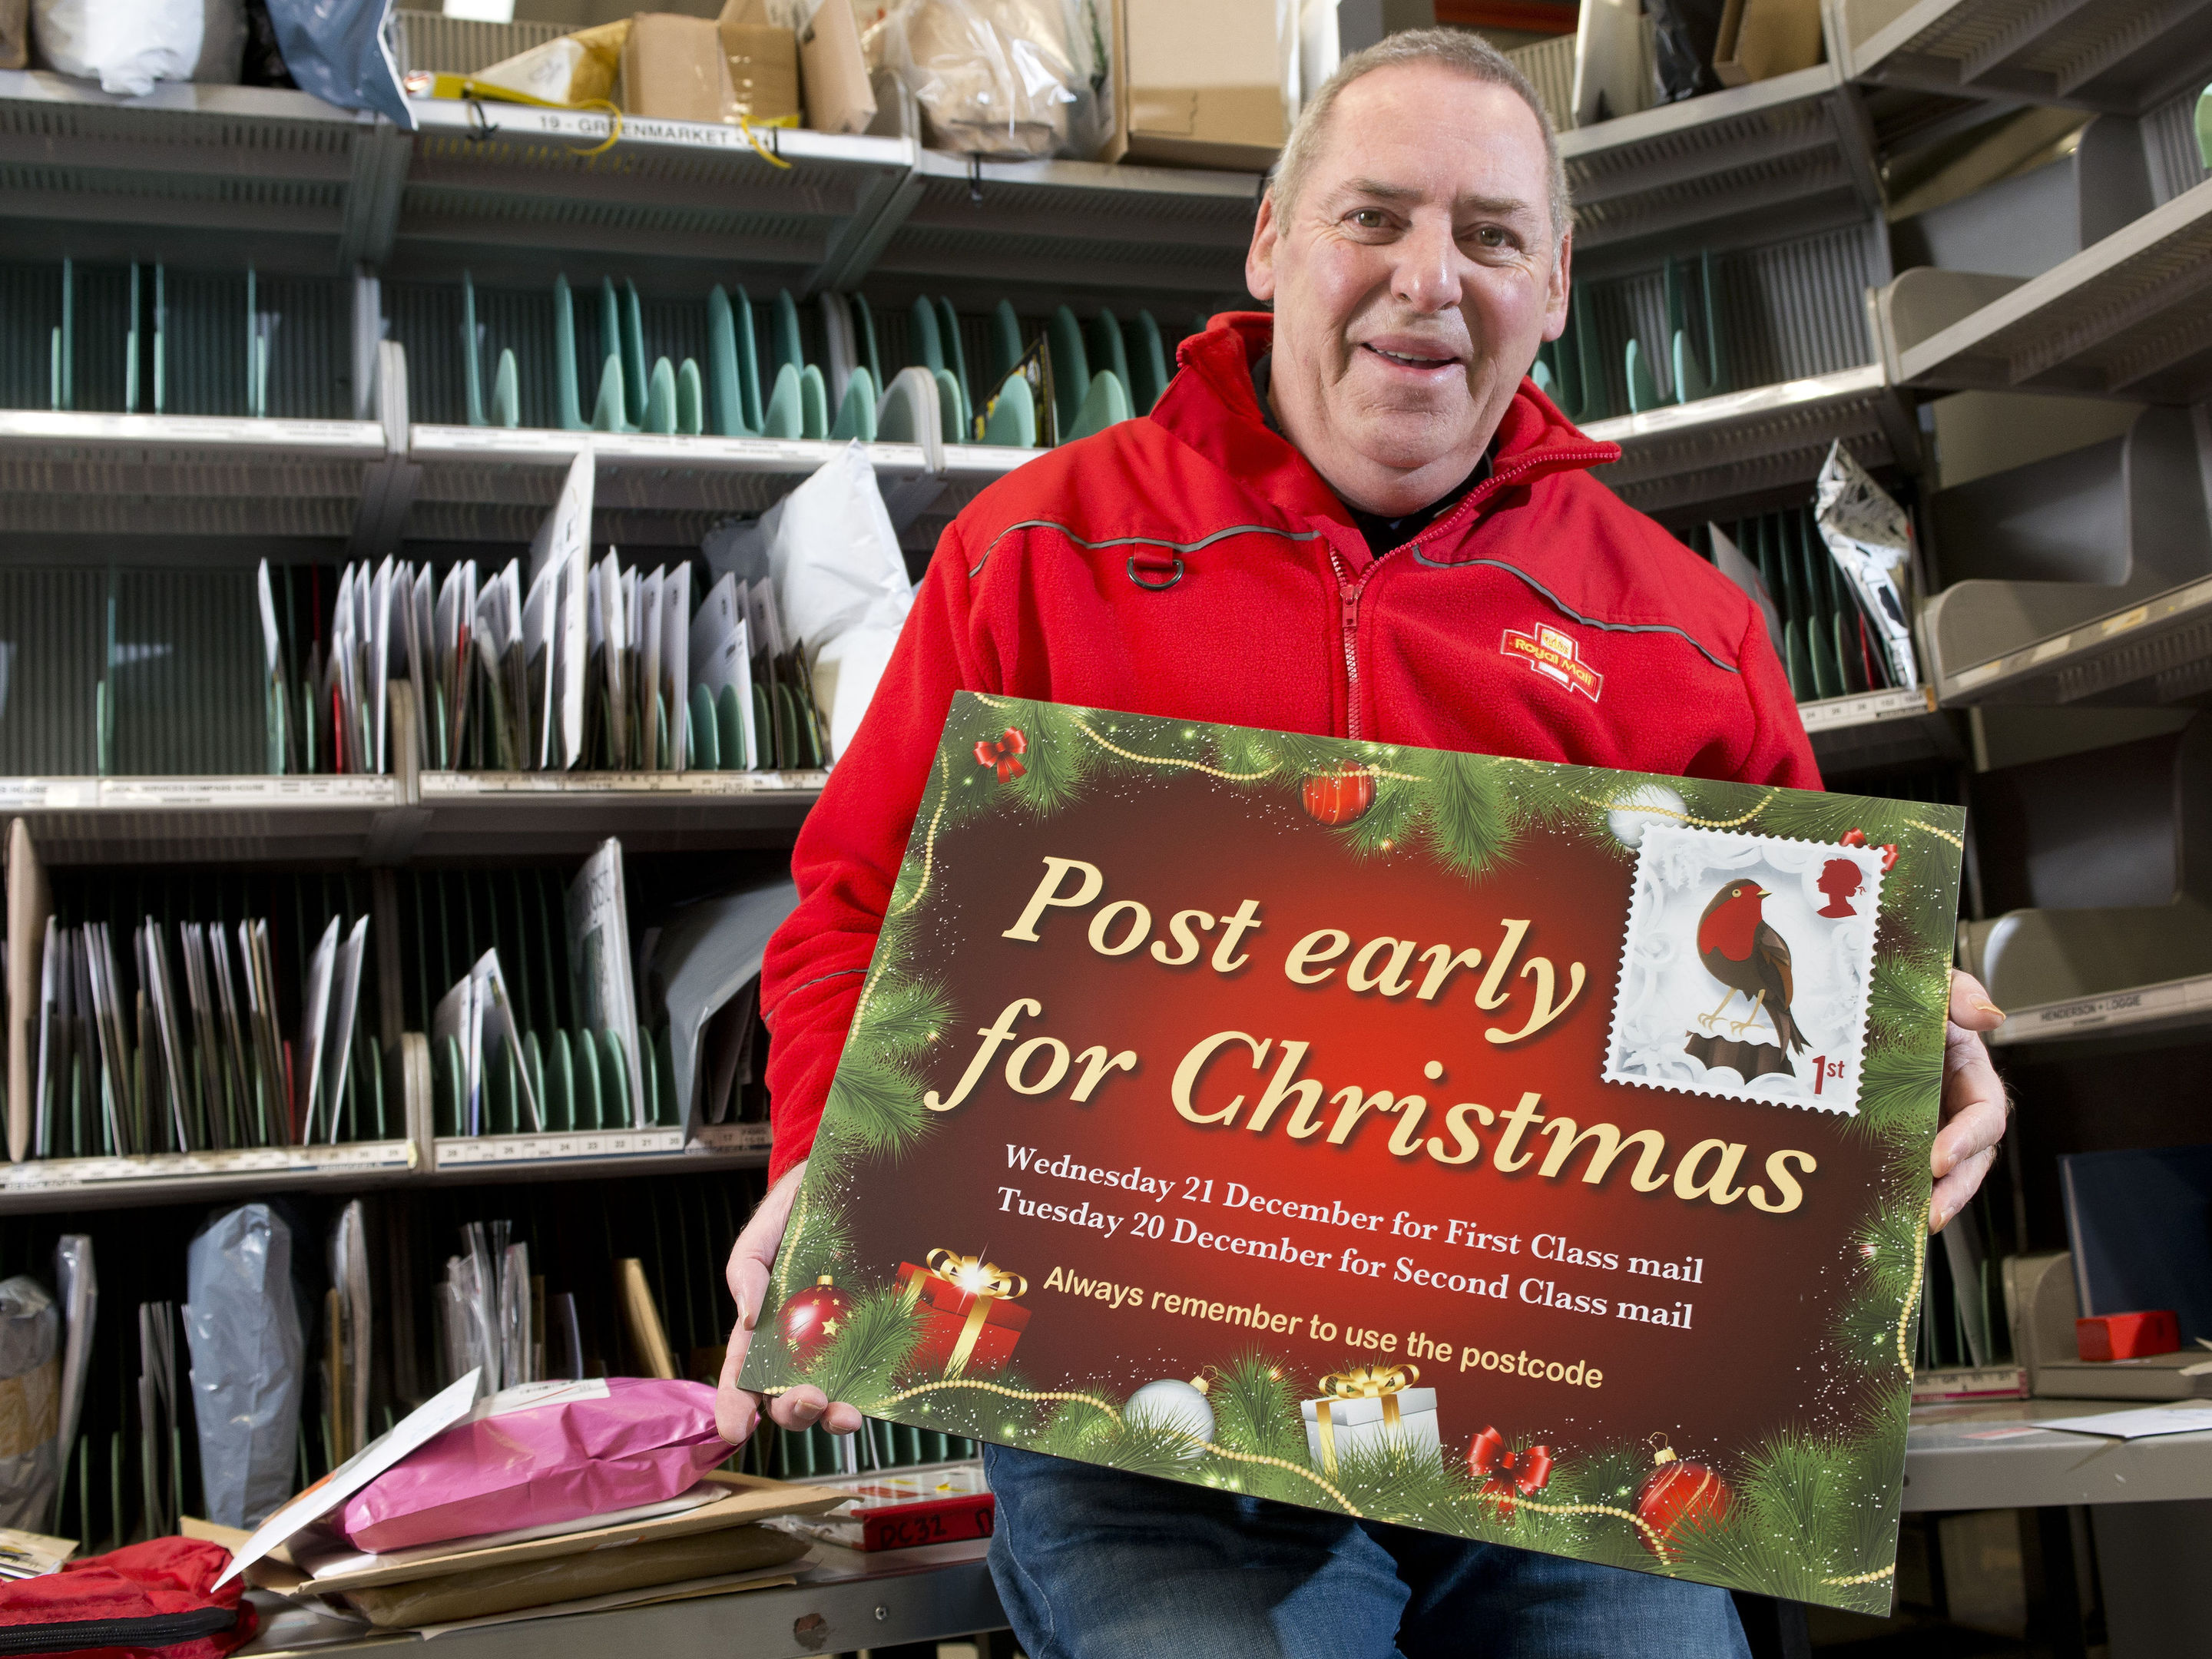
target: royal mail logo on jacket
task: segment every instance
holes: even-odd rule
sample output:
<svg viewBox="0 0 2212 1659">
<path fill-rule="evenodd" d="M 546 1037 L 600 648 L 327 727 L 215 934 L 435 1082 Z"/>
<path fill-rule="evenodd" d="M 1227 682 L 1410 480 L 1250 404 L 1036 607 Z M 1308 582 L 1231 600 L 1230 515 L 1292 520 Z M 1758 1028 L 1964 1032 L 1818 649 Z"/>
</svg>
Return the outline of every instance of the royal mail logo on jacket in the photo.
<svg viewBox="0 0 2212 1659">
<path fill-rule="evenodd" d="M 1532 670 L 1571 691 L 1583 694 L 1594 702 L 1600 699 L 1604 677 L 1579 659 L 1579 643 L 1571 635 L 1552 626 L 1538 623 L 1531 634 L 1509 629 L 1503 635 L 1500 653 L 1525 659 Z"/>
</svg>

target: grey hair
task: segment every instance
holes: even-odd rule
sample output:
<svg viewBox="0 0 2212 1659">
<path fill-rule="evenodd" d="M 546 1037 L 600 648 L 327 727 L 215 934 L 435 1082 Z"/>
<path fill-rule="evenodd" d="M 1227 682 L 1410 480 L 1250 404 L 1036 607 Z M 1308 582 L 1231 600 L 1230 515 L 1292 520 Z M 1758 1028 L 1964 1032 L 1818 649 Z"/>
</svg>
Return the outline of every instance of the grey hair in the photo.
<svg viewBox="0 0 2212 1659">
<path fill-rule="evenodd" d="M 1401 31 L 1341 61 L 1323 85 L 1305 102 L 1283 149 L 1269 186 L 1279 217 L 1293 205 L 1318 153 L 1334 102 L 1346 87 L 1364 76 L 1383 68 L 1431 64 L 1480 82 L 1506 87 L 1522 99 L 1534 114 L 1543 138 L 1548 177 L 1548 205 L 1555 247 L 1572 226 L 1572 204 L 1553 122 L 1534 86 L 1512 61 L 1476 33 L 1455 28 L 1431 27 Z"/>
</svg>

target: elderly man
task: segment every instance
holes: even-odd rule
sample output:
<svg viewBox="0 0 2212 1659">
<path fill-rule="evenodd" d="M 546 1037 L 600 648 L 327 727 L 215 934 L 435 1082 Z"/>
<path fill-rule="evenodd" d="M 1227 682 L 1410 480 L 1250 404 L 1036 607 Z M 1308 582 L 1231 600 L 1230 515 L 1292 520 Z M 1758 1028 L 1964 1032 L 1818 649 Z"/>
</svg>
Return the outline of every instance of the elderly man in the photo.
<svg viewBox="0 0 2212 1659">
<path fill-rule="evenodd" d="M 1228 315 L 1182 348 L 1180 373 L 1151 415 L 1037 459 L 981 495 L 945 533 L 875 702 L 799 838 L 793 864 L 802 902 L 770 949 L 763 981 L 775 1128 L 772 1188 L 728 1263 L 738 1314 L 719 1403 L 724 1432 L 741 1440 L 761 1406 L 733 1384 L 955 689 L 1194 719 L 1686 775 L 1817 788 L 1814 760 L 1758 610 L 1740 591 L 1588 476 L 1618 451 L 1579 434 L 1522 376 L 1565 319 L 1571 238 L 1563 172 L 1541 105 L 1518 71 L 1474 35 L 1432 29 L 1401 34 L 1346 61 L 1302 115 L 1259 216 L 1246 267 L 1250 289 L 1273 313 Z M 1730 1655 L 1746 1650 L 1728 1595 L 1714 1589 L 1291 1508 L 994 1447 L 988 1461 L 1000 1508 L 991 1566 L 1015 1630 L 1032 1659 L 1192 1653 L 1353 1659 L 1434 1653 Z M 1931 1227 L 1954 1215 L 1981 1181 L 2003 1126 L 2003 1097 L 1978 1036 L 2002 1018 L 1965 977 L 1955 981 Z M 1550 629 L 1591 672 L 1550 678 L 1503 648 L 1505 631 Z M 767 1408 L 777 1424 L 852 1431 L 859 1413 L 801 1387 Z"/>
</svg>

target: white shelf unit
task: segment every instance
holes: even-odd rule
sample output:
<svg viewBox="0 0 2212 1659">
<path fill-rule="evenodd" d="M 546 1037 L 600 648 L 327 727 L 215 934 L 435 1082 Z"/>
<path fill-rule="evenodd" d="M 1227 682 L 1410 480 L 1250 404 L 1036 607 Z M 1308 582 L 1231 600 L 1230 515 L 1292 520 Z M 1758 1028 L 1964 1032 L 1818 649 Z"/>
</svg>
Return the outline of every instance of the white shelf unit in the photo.
<svg viewBox="0 0 2212 1659">
<path fill-rule="evenodd" d="M 1881 364 L 1871 365 L 1672 405 L 1587 425 L 1588 436 L 1621 446 L 1623 458 L 1595 474 L 1632 506 L 1657 515 L 1729 499 L 1757 496 L 1798 483 L 1809 488 L 1833 441 L 1839 440 L 1863 465 L 1918 471 L 1918 435 L 1905 403 L 1889 386 Z"/>
<path fill-rule="evenodd" d="M 2021 283 L 1922 339 L 1894 342 L 1894 356 L 1904 383 L 1932 391 L 1976 390 L 2051 392 L 2185 405 L 2212 398 L 2212 181 L 2191 188 L 2037 277 Z"/>
<path fill-rule="evenodd" d="M 1799 713 L 1818 762 L 1826 774 L 1959 757 L 1961 751 L 1957 732 L 1950 719 L 1939 712 L 1932 691 L 1923 687 L 1865 693 L 1801 704 Z"/>
<path fill-rule="evenodd" d="M 567 268 L 572 281 L 607 271 L 642 276 L 674 269 L 744 270 L 754 280 L 810 293 L 853 279 L 857 250 L 915 165 L 915 147 L 908 141 L 760 129 L 758 150 L 736 126 L 627 118 L 612 148 L 588 155 L 611 136 L 611 117 L 520 106 L 419 99 L 410 103 L 418 127 L 394 226 L 394 266 L 412 274 L 458 275 L 460 269 L 544 283 L 553 268 Z"/>
<path fill-rule="evenodd" d="M 214 264 L 234 264 L 243 247 L 265 268 L 338 275 L 386 258 L 410 145 L 408 135 L 374 116 L 339 109 L 297 90 L 161 82 L 144 98 L 116 98 L 89 83 L 45 71 L 0 70 L 0 199 L 5 199 L 10 259 L 128 258 L 152 228 L 167 241 L 202 250 Z"/>
<path fill-rule="evenodd" d="M 1882 196 L 1865 128 L 1838 69 L 1826 64 L 1560 132 L 1559 145 L 1576 204 L 1576 268 L 1597 273 L 1686 247 L 1742 246 L 1867 221 L 1881 212 Z"/>
<path fill-rule="evenodd" d="M 356 527 L 370 467 L 388 457 L 386 430 L 378 422 L 0 410 L 0 534 L 87 534 L 347 538 Z"/>
<path fill-rule="evenodd" d="M 2069 703 L 2087 702 L 2174 703 L 2212 690 L 2212 578 L 2130 604 L 1997 657 L 1945 674 L 1941 697 L 1947 706 L 2003 703 Z"/>
<path fill-rule="evenodd" d="M 391 865 L 411 857 L 580 856 L 613 835 L 637 852 L 757 843 L 789 836 L 819 793 L 826 775 L 821 772 L 481 774 L 428 772 L 410 779 L 363 775 L 0 779 L 0 814 L 24 818 L 45 860 L 56 866 L 277 861 Z"/>
<path fill-rule="evenodd" d="M 683 1129 L 583 1132 L 570 1134 L 393 1140 L 215 1152 L 0 1164 L 0 1217 L 52 1211 L 77 1212 L 155 1204 L 201 1204 L 248 1200 L 285 1191 L 354 1192 L 398 1188 L 761 1168 L 769 1157 L 766 1124 L 712 1126 L 687 1144 Z"/>
<path fill-rule="evenodd" d="M 1851 75 L 1866 83 L 2002 103 L 2054 105 L 2121 114 L 2139 114 L 2194 79 L 2202 87 L 2203 65 L 2212 62 L 2212 15 L 2201 6 L 2164 0 L 1942 0 L 1875 6 L 1868 0 L 1845 0 L 1842 6 Z M 1889 19 L 1863 35 L 1854 25 L 1860 15 L 1888 12 Z"/>
<path fill-rule="evenodd" d="M 1249 307 L 1243 271 L 1264 180 L 1257 174 L 1065 161 L 989 162 L 924 149 L 916 151 L 914 169 L 868 234 L 840 283 L 901 302 L 917 294 L 946 295 L 961 311 L 986 310 L 1006 296 L 1023 313 L 1032 305 L 1114 306 L 1126 314 L 1150 304 L 1166 329 L 1177 306 L 1202 312 Z"/>
<path fill-rule="evenodd" d="M 837 453 L 844 445 L 827 441 L 584 433 L 536 428 L 423 425 L 410 427 L 407 452 L 413 489 L 404 530 L 409 538 L 441 542 L 527 542 L 555 501 L 572 458 L 589 447 L 596 462 L 594 540 L 629 547 L 696 547 L 708 528 L 731 516 L 761 513 Z M 866 447 L 896 522 L 910 519 L 933 501 L 941 487 L 934 445 L 878 443 Z"/>
</svg>

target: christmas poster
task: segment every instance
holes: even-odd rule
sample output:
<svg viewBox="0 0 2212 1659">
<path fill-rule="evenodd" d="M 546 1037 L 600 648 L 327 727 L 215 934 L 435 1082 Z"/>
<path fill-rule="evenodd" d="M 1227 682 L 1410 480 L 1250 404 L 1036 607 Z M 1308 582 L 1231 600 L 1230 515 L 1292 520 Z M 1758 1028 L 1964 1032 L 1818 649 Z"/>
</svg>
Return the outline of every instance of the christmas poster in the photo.
<svg viewBox="0 0 2212 1659">
<path fill-rule="evenodd" d="M 808 1382 L 875 1416 L 1129 1470 L 1613 1565 L 1877 1613 L 1889 1607 L 1964 821 L 1960 808 L 1608 771 L 1194 723 L 961 693 L 953 704 L 743 1378 L 764 1391 Z"/>
</svg>

